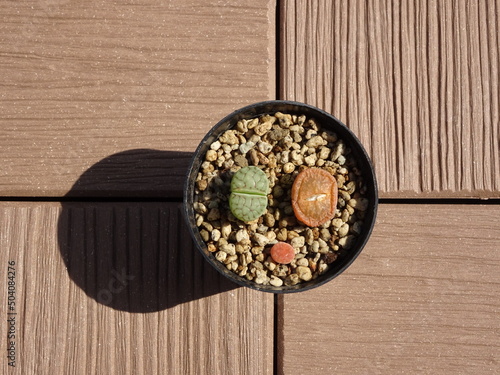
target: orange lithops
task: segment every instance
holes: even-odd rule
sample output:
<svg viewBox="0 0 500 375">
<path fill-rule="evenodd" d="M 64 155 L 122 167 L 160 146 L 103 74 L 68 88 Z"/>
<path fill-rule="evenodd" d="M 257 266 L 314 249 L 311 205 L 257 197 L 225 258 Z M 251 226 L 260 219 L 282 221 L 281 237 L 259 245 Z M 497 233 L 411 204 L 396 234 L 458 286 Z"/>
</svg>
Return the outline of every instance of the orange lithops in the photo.
<svg viewBox="0 0 500 375">
<path fill-rule="evenodd" d="M 285 264 L 289 264 L 295 257 L 295 251 L 293 247 L 289 244 L 284 242 L 277 242 L 271 249 L 270 254 L 272 258 L 276 263 Z"/>
<path fill-rule="evenodd" d="M 296 218 L 305 224 L 311 227 L 316 227 L 333 218 L 337 204 L 338 194 L 337 182 L 334 176 L 329 173 L 325 170 L 318 168 L 307 168 L 297 175 L 292 187 L 292 205 Z"/>
</svg>

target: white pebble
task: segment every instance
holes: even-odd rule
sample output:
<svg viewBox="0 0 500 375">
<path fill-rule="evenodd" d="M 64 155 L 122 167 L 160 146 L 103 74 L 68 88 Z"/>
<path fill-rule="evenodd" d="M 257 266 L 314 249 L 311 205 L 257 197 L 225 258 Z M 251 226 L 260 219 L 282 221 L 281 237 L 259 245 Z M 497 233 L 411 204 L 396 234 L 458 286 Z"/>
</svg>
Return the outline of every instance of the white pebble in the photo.
<svg viewBox="0 0 500 375">
<path fill-rule="evenodd" d="M 340 237 L 344 237 L 348 234 L 349 230 L 349 224 L 345 223 L 338 229 L 338 234 Z"/>
<path fill-rule="evenodd" d="M 336 161 L 339 157 L 341 155 L 344 153 L 344 144 L 341 142 L 339 142 L 335 148 L 331 155 L 331 159 L 332 161 Z"/>
<path fill-rule="evenodd" d="M 319 158 L 322 159 L 327 159 L 330 154 L 331 150 L 327 147 L 321 147 L 319 153 Z"/>
<path fill-rule="evenodd" d="M 302 155 L 300 150 L 293 150 L 291 153 L 290 157 L 292 161 L 294 164 L 299 165 L 303 163 L 303 155 Z"/>
<path fill-rule="evenodd" d="M 305 237 L 303 236 L 298 236 L 294 238 L 293 238 L 290 243 L 293 248 L 298 249 L 304 246 L 305 244 Z"/>
<path fill-rule="evenodd" d="M 270 153 L 272 150 L 273 146 L 270 144 L 266 142 L 262 142 L 262 141 L 258 143 L 257 146 L 260 152 L 261 152 L 266 155 Z"/>
<path fill-rule="evenodd" d="M 295 165 L 293 163 L 289 162 L 287 162 L 283 167 L 283 172 L 287 174 L 292 173 L 295 169 Z"/>
<path fill-rule="evenodd" d="M 325 241 L 320 238 L 318 238 L 318 243 L 320 248 L 324 248 L 328 247 L 328 245 Z"/>
<path fill-rule="evenodd" d="M 281 152 L 281 157 L 280 162 L 283 164 L 285 164 L 289 162 L 290 151 L 288 150 Z"/>
<path fill-rule="evenodd" d="M 305 138 L 309 140 L 313 138 L 313 137 L 317 135 L 317 131 L 313 129 L 308 129 L 306 133 Z"/>
<path fill-rule="evenodd" d="M 246 266 L 244 266 L 242 270 L 239 272 L 239 276 L 242 276 L 243 277 L 247 275 L 248 267 Z"/>
<path fill-rule="evenodd" d="M 216 259 L 220 262 L 224 262 L 227 257 L 227 253 L 223 251 L 218 251 L 215 255 Z"/>
<path fill-rule="evenodd" d="M 305 258 L 301 258 L 296 261 L 297 266 L 306 266 L 306 268 L 309 264 L 308 260 Z"/>
<path fill-rule="evenodd" d="M 343 224 L 343 220 L 339 218 L 335 218 L 337 219 L 333 219 L 331 223 L 333 227 L 337 229 L 341 227 Z"/>
<path fill-rule="evenodd" d="M 279 278 L 273 275 L 272 275 L 270 280 L 269 283 L 274 286 L 279 287 L 283 285 L 283 281 Z"/>
<path fill-rule="evenodd" d="M 210 147 L 212 150 L 216 151 L 220 149 L 221 145 L 221 144 L 218 140 L 214 142 L 213 142 Z"/>
<path fill-rule="evenodd" d="M 243 155 L 245 154 L 252 149 L 255 145 L 255 143 L 250 141 L 245 143 L 244 143 L 239 146 L 239 150 Z"/>
<path fill-rule="evenodd" d="M 204 220 L 202 215 L 198 214 L 196 214 L 196 226 L 198 226 L 198 227 L 202 224 Z"/>
<path fill-rule="evenodd" d="M 216 242 L 220 239 L 221 235 L 221 233 L 218 229 L 214 229 L 211 233 L 211 239 L 215 242 Z"/>
<path fill-rule="evenodd" d="M 206 207 L 203 203 L 199 202 L 195 202 L 194 204 L 194 208 L 197 213 L 202 214 L 202 215 L 207 213 L 207 211 L 208 211 Z"/>
<path fill-rule="evenodd" d="M 318 241 L 314 241 L 312 244 L 311 249 L 312 252 L 317 253 L 319 250 L 319 243 Z"/>
<path fill-rule="evenodd" d="M 241 120 L 237 122 L 236 129 L 241 132 L 244 133 L 248 130 L 247 121 L 248 120 Z"/>
<path fill-rule="evenodd" d="M 221 229 L 221 234 L 224 239 L 227 239 L 229 236 L 231 232 L 232 228 L 231 229 L 231 224 L 228 222 L 226 222 L 222 224 Z"/>
<path fill-rule="evenodd" d="M 312 273 L 309 267 L 302 266 L 298 266 L 296 270 L 298 277 L 304 281 L 308 281 L 312 279 Z"/>
<path fill-rule="evenodd" d="M 247 230 L 243 229 L 240 229 L 240 230 L 236 232 L 236 240 L 239 244 L 240 243 L 244 240 L 248 240 L 249 238 L 249 236 Z"/>
<path fill-rule="evenodd" d="M 328 143 L 320 136 L 317 135 L 313 137 L 307 141 L 306 145 L 309 147 L 317 148 Z M 306 137 L 307 139 L 307 136 Z"/>
<path fill-rule="evenodd" d="M 235 246 L 233 243 L 229 243 L 220 247 L 220 250 L 228 254 L 229 255 L 235 255 L 236 253 Z"/>
<path fill-rule="evenodd" d="M 253 236 L 253 240 L 257 243 L 257 245 L 262 247 L 269 243 L 269 239 L 264 235 L 257 233 L 256 232 Z"/>
<path fill-rule="evenodd" d="M 312 154 L 304 158 L 305 163 L 309 166 L 314 166 L 316 164 L 317 158 L 316 154 Z"/>
</svg>

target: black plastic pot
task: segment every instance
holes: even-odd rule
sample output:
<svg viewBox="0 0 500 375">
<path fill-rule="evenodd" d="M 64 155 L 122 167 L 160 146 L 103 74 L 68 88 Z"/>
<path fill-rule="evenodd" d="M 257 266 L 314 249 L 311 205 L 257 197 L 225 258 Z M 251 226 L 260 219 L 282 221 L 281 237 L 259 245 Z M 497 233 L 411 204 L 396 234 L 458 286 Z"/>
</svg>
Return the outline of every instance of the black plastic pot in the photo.
<svg viewBox="0 0 500 375">
<path fill-rule="evenodd" d="M 290 101 L 266 101 L 247 106 L 238 110 L 227 116 L 215 125 L 202 140 L 195 152 L 187 174 L 184 191 L 184 212 L 192 238 L 197 248 L 211 265 L 227 278 L 240 285 L 261 291 L 276 293 L 288 293 L 308 290 L 330 281 L 347 269 L 360 253 L 370 237 L 376 218 L 378 203 L 378 195 L 376 179 L 373 166 L 365 150 L 356 136 L 341 122 L 333 116 L 322 110 L 306 104 Z M 324 129 L 328 129 L 336 133 L 351 149 L 356 158 L 358 167 L 361 171 L 368 189 L 366 195 L 370 203 L 365 216 L 362 232 L 357 238 L 353 246 L 344 256 L 339 258 L 331 264 L 328 271 L 315 279 L 292 286 L 275 287 L 271 285 L 260 285 L 241 277 L 229 270 L 221 263 L 215 259 L 214 255 L 207 250 L 207 246 L 201 237 L 195 221 L 195 213 L 193 207 L 195 180 L 206 153 L 210 146 L 223 132 L 234 127 L 239 120 L 254 118 L 266 114 L 273 114 L 277 112 L 300 115 L 305 115 L 309 118 L 315 118 Z"/>
</svg>

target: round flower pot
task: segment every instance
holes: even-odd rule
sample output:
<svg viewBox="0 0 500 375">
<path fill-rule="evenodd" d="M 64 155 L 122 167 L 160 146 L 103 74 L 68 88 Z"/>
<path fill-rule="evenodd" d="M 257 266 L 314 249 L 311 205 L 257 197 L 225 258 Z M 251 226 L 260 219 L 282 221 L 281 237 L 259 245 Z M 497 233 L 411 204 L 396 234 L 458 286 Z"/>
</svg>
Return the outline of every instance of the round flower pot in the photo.
<svg viewBox="0 0 500 375">
<path fill-rule="evenodd" d="M 230 114 L 217 123 L 205 136 L 194 153 L 186 178 L 184 190 L 184 212 L 190 233 L 196 247 L 210 264 L 223 275 L 239 285 L 266 292 L 279 293 L 288 293 L 308 290 L 330 281 L 347 269 L 362 251 L 370 236 L 376 220 L 378 201 L 377 184 L 373 166 L 364 148 L 352 131 L 336 118 L 322 110 L 306 104 L 290 101 L 265 101 L 244 107 Z M 200 229 L 197 225 L 195 206 L 196 181 L 207 153 L 214 142 L 228 130 L 235 129 L 239 120 L 248 120 L 260 117 L 264 115 L 273 115 L 277 112 L 287 114 L 312 118 L 319 124 L 323 130 L 335 133 L 338 139 L 342 141 L 349 150 L 349 157 L 355 160 L 357 172 L 363 182 L 363 198 L 367 204 L 363 207 L 362 224 L 356 228 L 356 235 L 347 251 L 340 251 L 338 256 L 328 267 L 324 273 L 315 275 L 312 279 L 306 278 L 295 284 L 284 282 L 278 286 L 267 283 L 259 283 L 240 275 L 215 257 L 217 244 L 212 244 L 210 249 L 200 233 Z M 266 245 L 266 255 L 273 243 Z"/>
</svg>

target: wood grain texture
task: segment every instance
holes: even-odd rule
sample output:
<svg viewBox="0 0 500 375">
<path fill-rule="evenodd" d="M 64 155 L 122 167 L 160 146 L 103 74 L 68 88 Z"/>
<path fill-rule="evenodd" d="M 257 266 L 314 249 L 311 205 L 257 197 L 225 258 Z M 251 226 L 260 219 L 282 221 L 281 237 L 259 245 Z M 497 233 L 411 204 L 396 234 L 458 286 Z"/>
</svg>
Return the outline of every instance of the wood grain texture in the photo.
<svg viewBox="0 0 500 375">
<path fill-rule="evenodd" d="M 336 1 L 283 0 L 281 8 L 280 94 L 282 99 L 303 101 L 322 108 L 340 118 L 357 134 L 375 163 L 381 197 L 500 197 L 500 88 L 499 84 L 500 26 L 500 1 L 428 1 L 424 0 L 396 2 L 381 0 L 367 2 L 362 0 Z"/>
<path fill-rule="evenodd" d="M 500 302 L 498 295 L 500 288 L 500 207 L 496 205 L 381 205 L 378 220 L 372 237 L 361 255 L 346 272 L 328 284 L 308 292 L 284 296 L 281 302 L 281 324 L 283 333 L 280 339 L 282 373 L 341 374 L 497 374 L 500 367 Z"/>
<path fill-rule="evenodd" d="M 16 2 L 0 0 L 0 162 L 0 196 L 63 196 L 70 190 L 79 176 L 96 163 L 112 155 L 129 150 L 140 149 L 189 153 L 171 164 L 169 175 L 175 177 L 175 183 L 161 188 L 163 193 L 177 195 L 181 186 L 177 181 L 184 176 L 191 153 L 208 130 L 227 114 L 244 105 L 275 98 L 275 1 L 265 0 L 231 2 L 196 0 L 109 2 L 93 0 L 83 3 L 72 0 L 49 0 Z M 157 189 L 153 184 L 143 184 L 136 194 L 151 194 L 148 188 Z M 164 163 L 171 161 L 163 154 Z"/>
<path fill-rule="evenodd" d="M 14 203 L 3 202 L 0 206 L 0 289 L 2 293 L 0 335 L 0 350 L 6 354 L 7 316 L 7 261 L 15 261 L 16 275 L 16 368 L 9 368 L 3 354 L 0 365 L 2 374 L 203 374 L 271 374 L 273 370 L 273 296 L 243 288 L 237 288 L 213 270 L 192 247 L 177 203 L 100 203 L 96 204 Z"/>
</svg>

